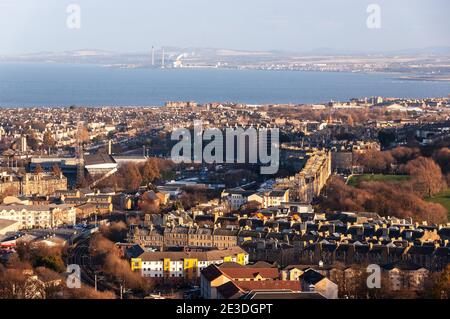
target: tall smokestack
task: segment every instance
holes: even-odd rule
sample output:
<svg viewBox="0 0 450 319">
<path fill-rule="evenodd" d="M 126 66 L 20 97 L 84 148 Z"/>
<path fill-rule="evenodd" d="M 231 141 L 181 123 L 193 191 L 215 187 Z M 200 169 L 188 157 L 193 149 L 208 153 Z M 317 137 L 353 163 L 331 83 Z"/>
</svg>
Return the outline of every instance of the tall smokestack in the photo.
<svg viewBox="0 0 450 319">
<path fill-rule="evenodd" d="M 109 140 L 108 143 L 108 155 L 111 155 L 112 153 L 112 140 Z"/>
<path fill-rule="evenodd" d="M 155 55 L 154 57 L 155 53 L 154 46 L 152 46 L 151 57 L 151 65 L 154 66 L 155 64 Z"/>
</svg>

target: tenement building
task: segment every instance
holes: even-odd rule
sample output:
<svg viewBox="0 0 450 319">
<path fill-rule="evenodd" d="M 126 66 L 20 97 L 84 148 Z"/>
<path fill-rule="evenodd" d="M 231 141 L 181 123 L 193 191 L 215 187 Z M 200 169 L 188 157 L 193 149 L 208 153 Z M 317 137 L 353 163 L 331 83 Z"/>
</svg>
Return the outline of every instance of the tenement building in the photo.
<svg viewBox="0 0 450 319">
<path fill-rule="evenodd" d="M 63 225 L 74 225 L 76 221 L 76 211 L 73 206 L 65 205 L 50 204 L 48 205 L 0 205 L 0 219 L 12 220 L 20 222 L 19 229 L 42 228 L 51 228 Z"/>
<path fill-rule="evenodd" d="M 165 228 L 151 226 L 148 228 L 141 228 L 135 227 L 129 232 L 130 241 L 144 246 L 163 249 L 165 248 L 186 247 L 212 248 L 223 249 L 236 246 L 238 242 L 238 237 L 239 229 L 235 229 L 214 227 L 215 228 L 197 227 L 186 227 L 182 226 L 174 227 L 163 227 Z"/>
<path fill-rule="evenodd" d="M 0 175 L 0 193 L 8 192 L 11 195 L 50 195 L 54 194 L 56 190 L 67 190 L 67 178 L 61 174 L 57 175 L 50 173 L 28 173 L 22 174 L 10 172 L 2 172 Z"/>
<path fill-rule="evenodd" d="M 322 150 L 319 151 L 316 151 L 310 156 L 302 170 L 294 176 L 282 179 L 277 181 L 277 188 L 287 188 L 290 192 L 290 200 L 309 203 L 316 197 L 319 196 L 327 181 L 331 175 L 331 152 Z"/>
</svg>

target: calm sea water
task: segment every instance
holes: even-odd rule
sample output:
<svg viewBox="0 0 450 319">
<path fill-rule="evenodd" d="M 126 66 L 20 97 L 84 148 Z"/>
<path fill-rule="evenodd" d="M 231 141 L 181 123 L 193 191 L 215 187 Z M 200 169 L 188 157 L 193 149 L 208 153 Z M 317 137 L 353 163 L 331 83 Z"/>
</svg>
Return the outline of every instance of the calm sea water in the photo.
<svg viewBox="0 0 450 319">
<path fill-rule="evenodd" d="M 334 73 L 242 70 L 192 69 L 119 69 L 96 66 L 41 63 L 0 63 L 0 107 L 14 107 L 87 105 L 94 106 L 111 105 L 128 106 L 161 105 L 170 100 L 193 100 L 198 102 L 229 101 L 253 104 L 268 103 L 316 103 L 334 100 L 347 100 L 354 97 L 377 96 L 410 97 L 414 98 L 427 97 L 442 97 L 450 94 L 450 82 L 409 81 L 395 79 L 393 75 L 380 74 Z"/>
</svg>

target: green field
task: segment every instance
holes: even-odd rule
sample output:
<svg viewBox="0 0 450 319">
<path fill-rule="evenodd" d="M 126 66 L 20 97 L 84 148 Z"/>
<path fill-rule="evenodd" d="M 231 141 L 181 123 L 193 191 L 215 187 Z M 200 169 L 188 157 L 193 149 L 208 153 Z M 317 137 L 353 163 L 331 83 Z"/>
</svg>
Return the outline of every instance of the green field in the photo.
<svg viewBox="0 0 450 319">
<path fill-rule="evenodd" d="M 443 206 L 446 208 L 449 214 L 449 219 L 450 217 L 450 188 L 447 189 L 447 190 L 430 198 L 426 199 L 427 201 L 441 204 Z"/>
<path fill-rule="evenodd" d="M 405 181 L 410 179 L 410 176 L 406 175 L 394 175 L 374 174 L 365 174 L 361 175 L 355 175 L 351 177 L 348 181 L 348 185 L 355 187 L 359 187 L 358 186 L 361 182 L 368 181 L 381 181 L 398 182 Z"/>
</svg>

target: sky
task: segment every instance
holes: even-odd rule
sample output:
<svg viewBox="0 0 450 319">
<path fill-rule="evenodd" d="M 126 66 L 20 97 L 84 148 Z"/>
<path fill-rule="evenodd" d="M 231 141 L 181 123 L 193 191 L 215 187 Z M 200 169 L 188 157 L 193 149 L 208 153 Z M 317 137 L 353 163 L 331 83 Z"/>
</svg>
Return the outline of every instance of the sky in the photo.
<svg viewBox="0 0 450 319">
<path fill-rule="evenodd" d="M 53 51 L 95 49 L 122 52 L 148 52 L 152 46 L 203 47 L 249 50 L 274 50 L 304 52 L 327 48 L 335 50 L 366 52 L 385 52 L 415 48 L 440 47 L 450 47 L 450 1 L 446 0 L 0 0 L 0 55 L 9 55 Z M 67 6 L 76 3 L 80 9 L 80 29 L 67 28 Z M 366 8 L 371 4 L 379 4 L 381 28 L 368 28 L 366 22 L 369 15 Z"/>
</svg>

